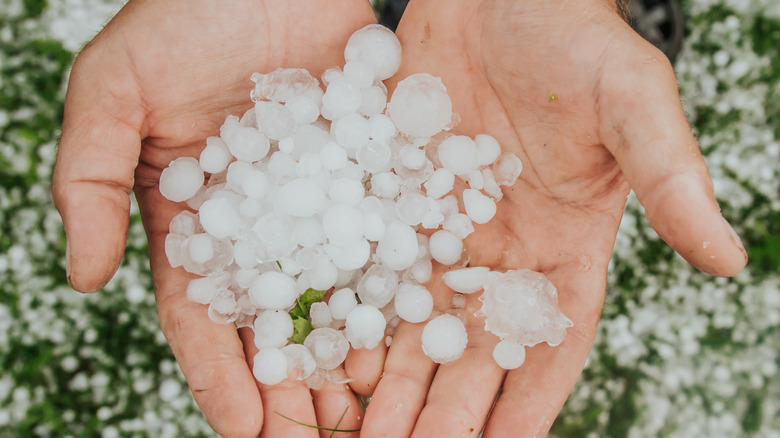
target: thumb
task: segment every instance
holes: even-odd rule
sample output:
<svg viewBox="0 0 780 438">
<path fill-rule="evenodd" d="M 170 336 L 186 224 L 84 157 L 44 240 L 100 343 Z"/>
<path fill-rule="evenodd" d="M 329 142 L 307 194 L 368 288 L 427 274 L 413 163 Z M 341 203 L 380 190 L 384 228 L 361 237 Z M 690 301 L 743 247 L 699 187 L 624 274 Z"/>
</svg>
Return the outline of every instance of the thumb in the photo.
<svg viewBox="0 0 780 438">
<path fill-rule="evenodd" d="M 135 81 L 128 71 L 119 67 L 122 63 L 110 62 L 116 57 L 107 55 L 101 46 L 92 44 L 85 49 L 76 60 L 71 73 L 66 99 L 62 132 L 53 176 L 52 189 L 53 200 L 62 218 L 67 239 L 66 268 L 69 284 L 80 292 L 91 292 L 103 287 L 112 277 L 121 260 L 125 246 L 130 204 L 129 197 L 134 181 L 133 176 L 140 150 L 140 128 L 143 117 L 138 93 L 133 93 Z"/>
<path fill-rule="evenodd" d="M 614 40 L 605 59 L 604 71 L 598 90 L 602 137 L 606 146 L 615 157 L 642 205 L 651 224 L 661 237 L 691 264 L 712 275 L 731 276 L 742 270 L 747 262 L 747 255 L 738 236 L 720 213 L 706 165 L 683 112 L 673 70 L 665 56 L 638 36 L 634 33 L 622 41 Z"/>
</svg>

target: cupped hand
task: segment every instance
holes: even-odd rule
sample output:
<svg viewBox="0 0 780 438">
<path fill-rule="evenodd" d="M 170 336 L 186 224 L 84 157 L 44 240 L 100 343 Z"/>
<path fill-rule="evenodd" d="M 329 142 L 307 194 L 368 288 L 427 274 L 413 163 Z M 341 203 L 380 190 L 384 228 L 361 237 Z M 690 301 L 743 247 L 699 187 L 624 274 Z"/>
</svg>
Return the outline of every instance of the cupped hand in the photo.
<svg viewBox="0 0 780 438">
<path fill-rule="evenodd" d="M 470 343 L 460 360 L 436 367 L 420 349 L 421 324 L 403 324 L 397 329 L 362 429 L 369 436 L 477 436 L 485 425 L 485 437 L 545 435 L 579 376 L 594 339 L 605 294 L 607 266 L 629 190 L 633 188 L 657 233 L 688 261 L 710 274 L 729 276 L 742 270 L 747 256 L 737 236 L 720 214 L 707 169 L 683 112 L 672 68 L 665 56 L 633 32 L 617 14 L 615 5 L 603 0 L 570 1 L 556 0 L 417 0 L 411 2 L 397 31 L 405 52 L 397 80 L 421 71 L 441 77 L 463 121 L 453 131 L 469 136 L 487 132 L 497 138 L 505 151 L 519 155 L 525 167 L 517 183 L 505 189 L 496 217 L 465 240 L 471 266 L 486 266 L 500 270 L 527 268 L 544 273 L 557 286 L 561 310 L 575 323 L 564 342 L 555 348 L 542 344 L 528 349 L 526 361 L 520 368 L 507 372 L 495 365 L 491 352 L 499 338 L 483 331 L 484 319 L 473 316 L 481 304 L 475 295 L 468 296 L 465 314 Z M 452 293 L 439 279 L 446 267 L 439 267 L 430 285 L 438 312 L 447 311 Z M 389 411 L 397 413 L 391 424 L 383 413 Z"/>
<path fill-rule="evenodd" d="M 219 2 L 205 0 L 171 1 L 131 0 L 78 57 L 70 77 L 62 133 L 53 182 L 53 197 L 62 216 L 68 240 L 66 261 L 69 283 L 77 290 L 87 292 L 102 288 L 116 270 L 125 248 L 131 189 L 136 192 L 148 238 L 153 277 L 161 325 L 199 406 L 217 432 L 227 437 L 256 436 L 262 431 L 267 436 L 318 436 L 317 432 L 279 417 L 274 410 L 305 423 L 333 426 L 348 404 L 351 408 L 339 428 L 351 429 L 359 425 L 361 410 L 353 394 L 343 385 L 334 384 L 312 394 L 303 384 L 284 383 L 271 387 L 256 386 L 251 371 L 251 359 L 256 350 L 248 333 L 237 334 L 235 327 L 216 325 L 209 320 L 204 307 L 187 301 L 184 292 L 191 275 L 169 266 L 163 249 L 170 219 L 186 207 L 160 196 L 157 185 L 161 170 L 179 156 L 198 156 L 207 136 L 215 135 L 227 114 L 241 114 L 250 107 L 251 73 L 268 72 L 280 67 L 305 67 L 317 76 L 327 68 L 343 64 L 343 48 L 352 32 L 376 20 L 368 3 L 360 0 L 263 1 L 259 0 Z"/>
</svg>

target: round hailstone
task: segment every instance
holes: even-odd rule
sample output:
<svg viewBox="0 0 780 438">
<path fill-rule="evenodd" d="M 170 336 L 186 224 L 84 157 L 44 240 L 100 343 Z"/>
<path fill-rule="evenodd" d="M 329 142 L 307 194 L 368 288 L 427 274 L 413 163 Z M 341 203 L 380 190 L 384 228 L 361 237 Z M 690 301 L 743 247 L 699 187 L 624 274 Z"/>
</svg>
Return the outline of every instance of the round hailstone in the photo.
<svg viewBox="0 0 780 438">
<path fill-rule="evenodd" d="M 445 195 L 453 189 L 454 183 L 454 174 L 450 171 L 444 168 L 440 168 L 435 170 L 430 179 L 423 184 L 426 190 L 427 196 L 434 199 L 438 199 Z"/>
<path fill-rule="evenodd" d="M 523 363 L 526 356 L 525 348 L 522 344 L 506 339 L 504 339 L 495 346 L 493 352 L 493 357 L 496 362 L 501 368 L 509 370 L 519 368 Z"/>
<path fill-rule="evenodd" d="M 483 289 L 489 273 L 490 269 L 486 267 L 471 267 L 450 271 L 444 274 L 442 278 L 444 282 L 450 289 L 463 294 L 469 294 Z"/>
<path fill-rule="evenodd" d="M 280 349 L 286 356 L 288 365 L 287 369 L 288 377 L 298 380 L 303 380 L 314 372 L 316 368 L 316 363 L 309 349 L 300 344 L 290 344 Z"/>
<path fill-rule="evenodd" d="M 311 270 L 307 271 L 309 282 L 309 287 L 310 287 L 316 290 L 328 290 L 334 285 L 338 278 L 338 270 L 334 263 L 333 263 L 325 257 L 315 265 Z"/>
<path fill-rule="evenodd" d="M 337 320 L 344 320 L 352 309 L 354 309 L 357 305 L 357 300 L 354 291 L 349 288 L 343 288 L 334 292 L 329 299 L 328 304 L 332 317 Z"/>
<path fill-rule="evenodd" d="M 270 144 L 268 139 L 265 135 L 254 128 L 248 127 L 239 127 L 224 139 L 231 154 L 239 160 L 249 162 L 254 162 L 260 160 L 266 156 L 270 148 Z"/>
<path fill-rule="evenodd" d="M 375 114 L 370 117 L 369 122 L 369 135 L 372 140 L 388 143 L 390 139 L 397 134 L 397 130 L 392 120 L 387 116 L 383 114 Z"/>
<path fill-rule="evenodd" d="M 356 208 L 350 205 L 344 204 L 332 204 L 324 213 L 322 222 L 324 231 L 330 243 L 337 245 L 349 245 L 358 241 L 363 237 L 364 231 L 363 214 Z"/>
<path fill-rule="evenodd" d="M 392 152 L 390 148 L 387 144 L 372 140 L 370 140 L 356 151 L 355 156 L 358 163 L 361 166 L 367 171 L 373 173 L 384 171 L 388 169 L 392 156 Z"/>
<path fill-rule="evenodd" d="M 241 220 L 238 214 L 233 207 L 228 199 L 224 198 L 213 198 L 206 201 L 202 204 L 198 214 L 201 224 L 206 232 L 218 239 L 223 239 L 228 237 L 237 232 L 241 225 Z"/>
<path fill-rule="evenodd" d="M 331 132 L 337 143 L 347 151 L 355 151 L 369 140 L 369 122 L 363 117 L 357 114 L 353 113 L 340 118 L 332 123 Z"/>
<path fill-rule="evenodd" d="M 463 353 L 467 344 L 468 339 L 464 324 L 459 318 L 448 314 L 443 314 L 433 319 L 426 324 L 421 337 L 422 343 L 422 348 L 425 354 L 435 362 L 441 364 L 450 362 L 459 358 Z"/>
<path fill-rule="evenodd" d="M 371 192 L 379 198 L 394 199 L 399 195 L 402 179 L 396 174 L 392 172 L 381 172 L 373 175 L 371 179 Z"/>
<path fill-rule="evenodd" d="M 466 213 L 472 221 L 478 224 L 484 224 L 490 221 L 496 213 L 496 204 L 494 200 L 482 194 L 479 190 L 473 189 L 465 189 L 462 195 L 464 206 Z"/>
<path fill-rule="evenodd" d="M 254 331 L 254 343 L 258 349 L 269 348 L 280 348 L 284 346 L 288 343 L 288 338 L 293 336 L 294 332 L 294 328 L 291 317 L 287 312 L 278 310 L 265 310 L 256 317 L 253 325 Z"/>
<path fill-rule="evenodd" d="M 373 24 L 361 29 L 352 34 L 347 43 L 344 53 L 345 60 L 349 63 L 353 61 L 362 61 L 371 65 L 375 79 L 384 80 L 393 76 L 400 66 L 401 60 L 401 45 L 398 39 L 392 31 L 383 25 Z M 345 75 L 348 73 L 345 65 Z"/>
<path fill-rule="evenodd" d="M 256 379 L 261 383 L 267 385 L 274 385 L 281 382 L 287 378 L 287 359 L 284 353 L 280 350 L 276 348 L 264 348 L 257 353 L 254 357 L 253 373 Z"/>
<path fill-rule="evenodd" d="M 387 97 L 385 89 L 379 86 L 370 86 L 372 87 L 365 88 L 361 90 L 361 105 L 358 109 L 358 113 L 369 117 L 381 113 L 385 108 L 387 104 Z"/>
<path fill-rule="evenodd" d="M 296 177 L 296 170 L 297 160 L 289 154 L 279 151 L 273 153 L 267 163 L 267 167 L 270 174 L 280 179 L 287 177 Z"/>
<path fill-rule="evenodd" d="M 343 73 L 345 78 L 346 78 L 362 89 L 369 87 L 374 83 L 374 67 L 369 63 L 359 59 L 355 59 L 344 64 Z"/>
<path fill-rule="evenodd" d="M 376 242 L 382 239 L 386 229 L 385 224 L 381 216 L 372 212 L 366 212 L 364 215 L 364 222 L 365 230 L 364 234 L 365 238 L 371 241 Z"/>
<path fill-rule="evenodd" d="M 413 264 L 417 258 L 418 246 L 415 230 L 410 226 L 396 220 L 388 224 L 383 235 L 376 248 L 376 254 L 384 265 L 393 270 L 404 270 Z"/>
<path fill-rule="evenodd" d="M 253 281 L 249 291 L 249 295 L 254 305 L 259 308 L 264 309 L 285 309 L 291 307 L 295 302 L 298 297 L 295 281 L 287 275 L 280 272 L 270 271 L 261 274 Z"/>
<path fill-rule="evenodd" d="M 339 366 L 345 359 L 349 350 L 349 343 L 345 337 L 335 329 L 329 328 L 319 328 L 313 330 L 305 339 L 304 344 L 311 352 L 319 368 L 326 370 L 330 370 Z"/>
<path fill-rule="evenodd" d="M 367 262 L 371 254 L 371 250 L 369 242 L 365 239 L 359 239 L 354 243 L 342 246 L 331 245 L 331 249 L 328 253 L 331 255 L 333 262 L 338 269 L 346 271 L 362 268 Z"/>
<path fill-rule="evenodd" d="M 300 125 L 315 123 L 320 114 L 319 107 L 316 101 L 307 96 L 297 96 L 292 98 L 285 103 L 285 106 L 292 115 L 295 122 Z"/>
<path fill-rule="evenodd" d="M 362 101 L 360 88 L 353 84 L 345 78 L 340 78 L 328 84 L 327 89 L 322 100 L 322 109 L 323 117 L 333 120 L 346 116 L 357 111 L 360 106 Z"/>
<path fill-rule="evenodd" d="M 220 292 L 221 288 L 216 278 L 212 277 L 203 277 L 201 278 L 197 278 L 190 280 L 186 289 L 187 300 L 202 304 L 207 304 Z"/>
<path fill-rule="evenodd" d="M 329 142 L 323 146 L 320 152 L 320 160 L 324 168 L 330 170 L 337 170 L 342 168 L 346 165 L 348 158 L 346 151 L 341 146 L 334 142 Z"/>
<path fill-rule="evenodd" d="M 451 232 L 459 238 L 464 239 L 475 230 L 472 221 L 466 214 L 457 213 L 448 216 L 444 221 L 442 225 L 443 229 Z"/>
<path fill-rule="evenodd" d="M 360 204 L 365 195 L 365 187 L 361 182 L 350 178 L 337 178 L 332 180 L 328 190 L 328 196 L 333 202 L 356 206 Z"/>
<path fill-rule="evenodd" d="M 184 201 L 194 196 L 203 185 L 205 178 L 203 171 L 200 167 L 198 160 L 190 157 L 181 157 L 171 162 L 167 168 L 163 170 L 160 176 L 159 187 L 161 193 L 165 198 L 175 202 L 179 202 Z"/>
<path fill-rule="evenodd" d="M 430 253 L 434 260 L 444 265 L 454 265 L 461 257 L 463 249 L 463 245 L 462 240 L 450 232 L 445 230 L 439 230 L 430 237 L 429 242 Z"/>
<path fill-rule="evenodd" d="M 479 164 L 483 166 L 488 166 L 494 163 L 501 153 L 501 148 L 497 140 L 492 136 L 485 134 L 478 134 L 474 139 L 478 152 L 479 160 Z"/>
<path fill-rule="evenodd" d="M 432 262 L 427 259 L 420 259 L 415 262 L 407 271 L 410 279 L 416 282 L 421 284 L 425 283 L 429 281 L 432 275 Z"/>
<path fill-rule="evenodd" d="M 221 138 L 217 137 L 207 137 L 206 146 L 201 153 L 199 160 L 200 165 L 203 170 L 212 174 L 221 172 L 226 169 L 232 158 L 227 146 Z"/>
<path fill-rule="evenodd" d="M 327 303 L 323 302 L 317 302 L 312 304 L 310 310 L 310 314 L 311 322 L 314 328 L 328 327 L 331 323 L 333 319 L 329 308 Z"/>
<path fill-rule="evenodd" d="M 278 140 L 289 137 L 293 133 L 296 124 L 292 113 L 284 105 L 274 102 L 270 102 L 258 101 L 255 106 L 256 118 L 258 129 L 266 134 L 269 139 Z"/>
<path fill-rule="evenodd" d="M 326 199 L 325 195 L 318 185 L 310 179 L 304 178 L 298 178 L 290 181 L 280 188 L 278 194 L 278 198 L 279 206 L 284 213 L 297 217 L 308 217 L 313 215 L 319 211 L 326 203 Z"/>
<path fill-rule="evenodd" d="M 264 197 L 267 193 L 270 187 L 270 183 L 267 176 L 262 171 L 253 169 L 245 173 L 241 179 L 241 188 L 244 194 L 249 198 L 258 199 Z"/>
<path fill-rule="evenodd" d="M 372 305 L 365 304 L 361 304 L 357 306 L 347 315 L 346 320 L 344 333 L 354 349 L 362 348 L 371 349 L 377 346 L 384 337 L 386 322 L 385 318 L 381 311 Z"/>
<path fill-rule="evenodd" d="M 399 219 L 406 224 L 413 226 L 419 225 L 429 210 L 428 198 L 422 194 L 411 192 L 406 192 L 408 193 L 401 194 L 395 206 L 396 213 Z"/>
<path fill-rule="evenodd" d="M 426 320 L 431 314 L 433 307 L 433 299 L 431 294 L 424 286 L 411 283 L 402 283 L 399 288 L 395 296 L 394 305 L 396 312 L 401 319 L 413 323 L 418 323 Z"/>
<path fill-rule="evenodd" d="M 440 79 L 424 73 L 418 73 L 410 76 L 398 83 L 389 103 L 389 114 L 398 130 L 414 137 L 430 137 L 442 131 L 450 122 L 452 118 L 452 104 L 445 87 Z"/>
<path fill-rule="evenodd" d="M 196 234 L 190 237 L 186 240 L 189 257 L 193 262 L 203 264 L 214 258 L 214 239 L 208 233 L 202 233 L 200 234 Z"/>
<path fill-rule="evenodd" d="M 493 172 L 497 183 L 504 186 L 510 186 L 514 184 L 521 173 L 523 168 L 521 160 L 513 154 L 508 153 L 501 156 L 496 162 L 493 168 Z"/>
<path fill-rule="evenodd" d="M 371 305 L 378 308 L 383 308 L 391 301 L 398 287 L 399 282 L 397 274 L 392 270 L 387 267 L 380 264 L 375 264 L 368 269 L 360 280 L 357 286 L 357 293 L 362 303 Z"/>
<path fill-rule="evenodd" d="M 457 175 L 467 175 L 479 169 L 478 151 L 474 140 L 466 136 L 452 136 L 441 142 L 436 149 L 438 158 L 444 168 Z"/>
<path fill-rule="evenodd" d="M 311 248 L 326 241 L 326 236 L 320 219 L 313 217 L 308 217 L 295 220 L 294 232 L 297 243 L 305 248 Z"/>
</svg>

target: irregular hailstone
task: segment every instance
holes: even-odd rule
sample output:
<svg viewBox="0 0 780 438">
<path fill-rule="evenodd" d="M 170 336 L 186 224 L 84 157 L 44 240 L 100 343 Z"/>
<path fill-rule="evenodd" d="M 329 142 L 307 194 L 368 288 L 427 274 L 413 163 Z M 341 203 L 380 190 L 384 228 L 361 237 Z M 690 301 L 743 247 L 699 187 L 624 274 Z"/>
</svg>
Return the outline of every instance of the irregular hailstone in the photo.
<svg viewBox="0 0 780 438">
<path fill-rule="evenodd" d="M 480 314 L 485 316 L 485 330 L 490 331 L 502 339 L 507 339 L 525 346 L 532 346 L 541 342 L 546 342 L 551 346 L 558 346 L 566 337 L 566 328 L 574 326 L 572 321 L 559 310 L 557 292 L 554 286 L 543 274 L 525 269 L 504 272 L 491 272 L 487 277 L 482 295 L 479 299 L 483 302 Z"/>
<path fill-rule="evenodd" d="M 468 338 L 463 322 L 457 317 L 447 314 L 443 314 L 433 319 L 426 324 L 421 337 L 422 344 L 422 348 L 425 354 L 435 362 L 441 364 L 453 361 L 459 358 L 463 353 L 467 344 Z"/>
<path fill-rule="evenodd" d="M 286 102 L 297 96 L 322 96 L 322 92 L 319 86 L 319 83 L 306 69 L 298 68 L 280 68 L 270 73 L 266 74 L 254 73 L 250 79 L 255 83 L 255 87 L 251 94 L 251 99 L 255 102 L 262 100 L 269 100 L 275 102 Z"/>
<path fill-rule="evenodd" d="M 205 178 L 203 171 L 200 167 L 198 160 L 190 157 L 181 157 L 171 162 L 168 167 L 163 170 L 160 176 L 159 189 L 162 195 L 169 200 L 176 202 L 184 201 L 194 196 L 202 186 Z"/>
<path fill-rule="evenodd" d="M 490 221 L 495 216 L 497 209 L 495 201 L 491 198 L 484 195 L 478 190 L 474 189 L 465 189 L 462 195 L 464 206 L 466 213 L 472 221 L 478 224 L 484 224 Z"/>
<path fill-rule="evenodd" d="M 483 289 L 486 280 L 490 271 L 488 267 L 471 267 L 450 271 L 444 274 L 442 278 L 445 284 L 450 288 L 457 292 L 464 294 L 469 294 Z"/>
<path fill-rule="evenodd" d="M 445 129 L 452 119 L 452 104 L 445 87 L 440 79 L 424 73 L 418 73 L 410 76 L 399 82 L 391 98 L 389 105 L 389 114 L 399 131 L 414 137 L 430 137 Z"/>
<path fill-rule="evenodd" d="M 371 66 L 376 79 L 381 81 L 393 76 L 400 66 L 401 60 L 401 44 L 393 31 L 381 25 L 373 24 L 361 29 L 352 34 L 348 41 L 344 52 L 345 60 L 349 63 L 353 61 L 363 61 Z"/>
<path fill-rule="evenodd" d="M 329 328 L 317 328 L 310 333 L 304 341 L 304 345 L 310 350 L 319 368 L 326 370 L 330 370 L 339 366 L 345 359 L 349 350 L 349 343 L 345 337 L 335 329 Z"/>
</svg>

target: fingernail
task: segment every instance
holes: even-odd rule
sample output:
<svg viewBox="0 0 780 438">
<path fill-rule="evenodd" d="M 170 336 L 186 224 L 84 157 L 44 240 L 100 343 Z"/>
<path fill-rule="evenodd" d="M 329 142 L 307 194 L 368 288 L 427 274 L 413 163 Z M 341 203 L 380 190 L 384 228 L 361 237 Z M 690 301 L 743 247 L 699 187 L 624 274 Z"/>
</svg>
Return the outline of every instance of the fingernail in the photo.
<svg viewBox="0 0 780 438">
<path fill-rule="evenodd" d="M 724 219 L 723 219 L 725 226 L 727 230 L 730 234 L 736 246 L 738 247 L 747 260 L 747 254 L 743 244 L 740 238 L 732 226 Z"/>
<path fill-rule="evenodd" d="M 66 240 L 65 266 L 66 273 L 66 277 L 69 284 L 71 284 L 71 263 L 70 248 L 69 241 Z"/>
</svg>

